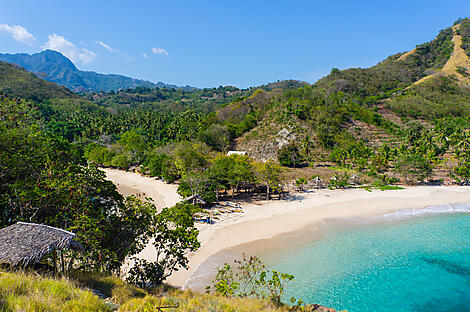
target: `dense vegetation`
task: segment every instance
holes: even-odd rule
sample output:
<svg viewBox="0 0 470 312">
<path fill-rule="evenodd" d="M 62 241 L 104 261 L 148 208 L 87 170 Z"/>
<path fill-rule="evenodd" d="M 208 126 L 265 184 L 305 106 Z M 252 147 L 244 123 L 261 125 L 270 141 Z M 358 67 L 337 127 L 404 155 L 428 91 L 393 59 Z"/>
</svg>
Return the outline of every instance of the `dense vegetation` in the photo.
<svg viewBox="0 0 470 312">
<path fill-rule="evenodd" d="M 436 38 L 432 41 L 416 46 L 415 50 L 403 59 L 400 59 L 401 53 L 391 56 L 382 62 L 370 68 L 354 68 L 341 71 L 334 68 L 329 75 L 318 81 L 317 86 L 330 92 L 334 92 L 341 91 L 362 98 L 373 97 L 369 100 L 385 98 L 392 93 L 404 88 L 423 77 L 443 67 L 453 51 L 453 45 L 451 41 L 453 36 L 453 32 L 451 28 L 446 28 L 440 32 Z"/>
<path fill-rule="evenodd" d="M 460 26 L 457 32 L 458 34 L 462 36 L 462 42 L 461 46 L 469 57 L 470 55 L 470 19 L 468 18 L 464 18 L 466 19 L 459 20 Z"/>
<path fill-rule="evenodd" d="M 70 251 L 67 255 L 67 267 L 108 272 L 118 272 L 126 258 L 130 257 L 141 251 L 145 243 L 152 237 L 166 256 L 163 261 L 150 264 L 160 275 L 154 274 L 160 284 L 172 271 L 186 264 L 186 251 L 192 251 L 198 248 L 197 231 L 193 226 L 192 212 L 195 207 L 184 205 L 173 208 L 167 208 L 158 213 L 156 208 L 151 202 L 143 202 L 135 197 L 123 198 L 117 191 L 113 183 L 105 179 L 105 174 L 95 166 L 87 163 L 80 145 L 72 144 L 62 137 L 54 134 L 41 120 L 41 116 L 38 110 L 22 100 L 10 100 L 3 97 L 0 102 L 0 226 L 3 227 L 19 221 L 42 223 L 69 230 L 77 234 L 77 239 L 84 247 L 84 252 L 78 253 Z M 175 251 L 171 248 L 175 246 L 181 246 Z"/>
</svg>

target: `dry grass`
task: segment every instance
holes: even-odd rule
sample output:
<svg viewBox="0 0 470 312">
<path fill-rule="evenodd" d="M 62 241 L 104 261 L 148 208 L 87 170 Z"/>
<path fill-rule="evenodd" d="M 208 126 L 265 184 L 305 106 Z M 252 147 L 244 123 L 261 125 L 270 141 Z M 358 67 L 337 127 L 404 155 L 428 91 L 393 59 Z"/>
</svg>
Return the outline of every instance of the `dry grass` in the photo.
<svg viewBox="0 0 470 312">
<path fill-rule="evenodd" d="M 413 84 L 416 85 L 421 83 L 429 79 L 434 77 L 438 77 L 444 75 L 452 75 L 457 78 L 459 84 L 464 85 L 470 85 L 470 79 L 457 72 L 457 68 L 460 67 L 466 68 L 467 72 L 470 72 L 470 59 L 461 46 L 462 42 L 462 36 L 458 35 L 456 31 L 460 25 L 459 24 L 452 27 L 454 34 L 452 41 L 454 45 L 454 49 L 450 57 L 446 63 L 441 70 L 431 75 L 422 78 Z"/>
<path fill-rule="evenodd" d="M 173 306 L 178 305 L 178 308 L 167 310 L 176 312 L 203 311 L 228 311 L 233 312 L 256 311 L 277 312 L 292 311 L 286 306 L 278 307 L 273 305 L 269 301 L 243 298 L 229 298 L 216 295 L 206 295 L 196 294 L 189 291 L 185 291 L 171 290 L 162 297 L 148 296 L 131 300 L 127 302 L 120 307 L 119 311 L 124 312 L 139 312 L 156 311 L 155 307 L 164 306 Z"/>
<path fill-rule="evenodd" d="M 0 311 L 5 312 L 15 311 L 32 312 L 44 311 L 51 312 L 74 311 L 80 312 L 93 311 L 110 311 L 106 304 L 90 291 L 84 290 L 79 288 L 70 281 L 63 279 L 58 280 L 50 278 L 46 278 L 23 273 L 8 273 L 0 272 Z"/>
</svg>

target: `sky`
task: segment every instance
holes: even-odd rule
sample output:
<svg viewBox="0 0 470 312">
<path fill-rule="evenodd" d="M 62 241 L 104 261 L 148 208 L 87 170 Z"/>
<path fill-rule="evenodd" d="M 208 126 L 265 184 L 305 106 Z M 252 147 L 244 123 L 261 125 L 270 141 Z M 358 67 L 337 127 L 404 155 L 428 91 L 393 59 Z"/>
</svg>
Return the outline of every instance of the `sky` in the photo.
<svg viewBox="0 0 470 312">
<path fill-rule="evenodd" d="M 410 1 L 333 1 L 295 1 L 224 0 L 220 1 L 159 1 L 83 0 L 79 1 L 19 0 L 10 1 L 2 0 L 0 4 L 0 53 L 36 53 L 46 49 L 57 50 L 70 58 L 79 69 L 118 74 L 158 82 L 199 87 L 216 87 L 220 85 L 231 85 L 243 88 L 260 85 L 279 80 L 292 79 L 314 82 L 329 72 L 332 68 L 369 67 L 393 54 L 413 49 L 416 45 L 433 39 L 441 29 L 451 26 L 457 18 L 470 16 L 470 1 Z"/>
</svg>

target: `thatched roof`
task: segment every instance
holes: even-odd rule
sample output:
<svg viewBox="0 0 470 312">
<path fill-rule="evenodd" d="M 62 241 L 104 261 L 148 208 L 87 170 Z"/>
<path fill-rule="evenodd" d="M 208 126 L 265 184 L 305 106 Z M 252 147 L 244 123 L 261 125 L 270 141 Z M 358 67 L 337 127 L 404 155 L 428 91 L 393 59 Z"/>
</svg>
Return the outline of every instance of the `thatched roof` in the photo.
<svg viewBox="0 0 470 312">
<path fill-rule="evenodd" d="M 0 230 L 0 263 L 8 263 L 14 266 L 21 266 L 25 267 L 40 261 L 47 254 L 54 250 L 60 250 L 69 248 L 78 249 L 82 249 L 81 245 L 74 241 L 75 234 L 64 230 L 40 224 L 19 222 Z"/>
</svg>

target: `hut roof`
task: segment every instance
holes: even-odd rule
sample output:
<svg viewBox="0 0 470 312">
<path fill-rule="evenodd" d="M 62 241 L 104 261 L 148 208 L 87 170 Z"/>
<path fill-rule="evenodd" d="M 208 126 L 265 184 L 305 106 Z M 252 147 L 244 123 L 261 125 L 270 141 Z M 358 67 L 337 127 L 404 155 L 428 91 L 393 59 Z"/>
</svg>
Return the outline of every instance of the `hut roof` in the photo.
<svg viewBox="0 0 470 312">
<path fill-rule="evenodd" d="M 61 229 L 45 225 L 31 223 L 19 222 L 0 230 L 0 262 L 8 263 L 14 266 L 21 265 L 25 267 L 40 261 L 45 255 L 54 250 L 60 250 L 68 248 L 82 249 L 81 245 L 74 241 L 75 234 Z"/>
<path fill-rule="evenodd" d="M 183 198 L 183 202 L 188 201 L 192 201 L 205 205 L 206 203 L 207 202 L 203 199 L 197 194 L 190 196 L 184 199 Z"/>
</svg>

